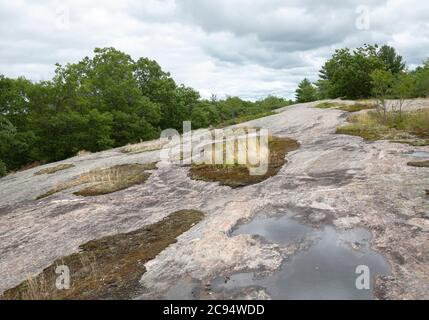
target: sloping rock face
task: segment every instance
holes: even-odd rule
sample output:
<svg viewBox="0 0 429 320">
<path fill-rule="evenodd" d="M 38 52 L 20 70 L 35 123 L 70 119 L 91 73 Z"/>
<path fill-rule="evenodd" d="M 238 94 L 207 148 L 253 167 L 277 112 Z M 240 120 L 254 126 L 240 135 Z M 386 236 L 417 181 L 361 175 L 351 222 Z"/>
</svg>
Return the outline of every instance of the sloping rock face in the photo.
<svg viewBox="0 0 429 320">
<path fill-rule="evenodd" d="M 177 242 L 169 246 L 152 260 L 145 264 L 146 272 L 140 280 L 141 290 L 136 298 L 163 298 L 170 289 L 180 282 L 189 279 L 203 284 L 232 273 L 256 270 L 263 273 L 276 272 L 284 259 L 305 248 L 305 243 L 283 246 L 252 235 L 231 235 L 232 230 L 239 224 L 260 215 L 298 215 L 310 224 L 330 223 L 340 230 L 364 226 L 372 232 L 372 248 L 384 256 L 391 265 L 391 275 L 377 278 L 375 288 L 376 299 L 429 299 L 429 199 L 425 191 L 429 186 L 429 169 L 406 166 L 413 151 L 429 151 L 429 147 L 417 147 L 385 141 L 367 142 L 358 137 L 334 134 L 336 127 L 346 122 L 347 113 L 339 110 L 312 108 L 316 103 L 296 105 L 280 109 L 277 114 L 249 122 L 242 125 L 270 129 L 273 135 L 295 139 L 300 143 L 300 148 L 288 154 L 287 161 L 278 174 L 260 183 L 234 189 L 211 182 L 191 180 L 188 176 L 189 167 L 174 164 L 158 166 L 145 183 L 114 193 L 93 197 L 75 196 L 73 187 L 37 201 L 38 196 L 86 171 L 131 163 L 149 164 L 159 160 L 160 152 L 156 150 L 139 153 L 124 153 L 119 149 L 75 157 L 58 163 L 71 164 L 75 166 L 47 175 L 35 175 L 34 173 L 53 164 L 9 175 L 0 180 L 0 292 L 18 285 L 28 277 L 39 273 L 59 258 L 78 252 L 79 246 L 93 240 L 121 233 L 126 233 L 160 221 L 171 213 L 187 209 L 198 210 L 205 213 L 204 219 L 177 238 Z M 258 289 L 247 289 L 238 297 L 269 298 L 267 293 Z M 429 100 L 418 100 L 408 105 L 410 109 L 429 106 Z"/>
</svg>

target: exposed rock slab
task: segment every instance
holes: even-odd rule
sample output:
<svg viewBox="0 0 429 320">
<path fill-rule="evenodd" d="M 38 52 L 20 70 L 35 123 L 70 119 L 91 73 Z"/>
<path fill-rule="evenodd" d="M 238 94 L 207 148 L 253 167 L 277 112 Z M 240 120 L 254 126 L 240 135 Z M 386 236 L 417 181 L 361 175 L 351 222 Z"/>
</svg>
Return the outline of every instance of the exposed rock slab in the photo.
<svg viewBox="0 0 429 320">
<path fill-rule="evenodd" d="M 281 265 L 286 250 L 255 236 L 230 236 L 231 230 L 239 223 L 261 214 L 269 215 L 281 211 L 297 214 L 310 223 L 332 222 L 337 228 L 367 227 L 373 234 L 372 247 L 387 258 L 392 268 L 392 275 L 377 280 L 377 298 L 410 299 L 429 299 L 429 232 L 428 228 L 429 198 L 426 193 L 429 181 L 429 169 L 406 166 L 410 158 L 405 155 L 415 150 L 429 151 L 429 147 L 415 147 L 383 141 L 369 143 L 358 137 L 333 134 L 336 127 L 346 121 L 346 113 L 339 110 L 319 109 L 311 108 L 315 103 L 291 106 L 280 110 L 278 114 L 249 122 L 243 125 L 269 128 L 274 135 L 299 140 L 301 148 L 287 155 L 288 161 L 278 174 L 258 184 L 235 189 L 209 182 L 191 180 L 187 175 L 189 168 L 174 165 L 159 167 L 145 183 L 111 194 L 88 198 L 73 195 L 73 188 L 36 202 L 37 196 L 85 171 L 128 163 L 150 163 L 159 159 L 159 150 L 133 154 L 124 154 L 118 149 L 72 158 L 62 162 L 76 166 L 50 175 L 34 175 L 41 167 L 10 175 L 0 180 L 0 291 L 16 286 L 30 275 L 37 274 L 58 258 L 77 252 L 79 246 L 91 240 L 114 234 L 129 232 L 159 221 L 172 212 L 184 209 L 201 210 L 207 214 L 204 220 L 179 237 L 178 241 L 145 265 L 146 271 L 140 282 L 145 293 L 140 298 L 160 298 L 181 279 L 189 277 L 203 283 L 224 274 L 256 269 L 271 273 Z M 411 108 L 429 106 L 429 101 L 419 100 Z M 249 297 L 267 297 L 259 292 L 247 293 Z"/>
</svg>

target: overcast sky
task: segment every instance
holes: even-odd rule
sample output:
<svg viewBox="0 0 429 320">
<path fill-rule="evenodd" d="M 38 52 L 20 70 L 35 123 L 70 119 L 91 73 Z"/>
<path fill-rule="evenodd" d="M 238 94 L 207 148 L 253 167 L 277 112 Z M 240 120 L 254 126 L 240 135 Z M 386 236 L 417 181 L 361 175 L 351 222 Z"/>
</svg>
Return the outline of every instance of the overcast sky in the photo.
<svg viewBox="0 0 429 320">
<path fill-rule="evenodd" d="M 24 76 L 33 80 L 47 80 L 52 76 L 55 63 L 78 62 L 83 56 L 91 56 L 93 48 L 111 46 L 130 54 L 133 58 L 148 57 L 157 61 L 163 69 L 170 72 L 176 81 L 197 89 L 203 96 L 208 97 L 213 93 L 221 97 L 227 94 L 249 99 L 256 99 L 271 94 L 292 98 L 297 84 L 304 76 L 316 81 L 318 71 L 324 60 L 332 54 L 335 48 L 360 46 L 366 43 L 392 44 L 412 67 L 429 57 L 429 0 L 376 0 L 370 1 L 338 0 L 326 1 L 290 0 L 164 0 L 76 1 L 0 0 L 0 73 L 11 77 Z"/>
</svg>

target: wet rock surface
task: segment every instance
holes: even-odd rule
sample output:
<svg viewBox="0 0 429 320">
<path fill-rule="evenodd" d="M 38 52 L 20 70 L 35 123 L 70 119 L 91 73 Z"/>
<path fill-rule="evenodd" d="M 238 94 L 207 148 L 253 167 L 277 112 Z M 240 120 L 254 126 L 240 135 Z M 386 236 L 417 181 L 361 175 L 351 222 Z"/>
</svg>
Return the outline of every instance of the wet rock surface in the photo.
<svg viewBox="0 0 429 320">
<path fill-rule="evenodd" d="M 311 228 L 298 223 L 286 216 L 263 219 L 257 218 L 248 224 L 238 228 L 233 234 L 253 233 L 262 235 L 267 240 L 287 246 L 308 241 L 307 245 L 301 250 L 292 255 L 288 255 L 279 270 L 267 276 L 257 278 L 253 272 L 235 274 L 227 278 L 221 278 L 214 280 L 212 287 L 214 292 L 221 294 L 229 291 L 252 286 L 263 287 L 272 299 L 374 299 L 374 280 L 377 276 L 390 274 L 390 267 L 386 260 L 379 254 L 371 250 L 369 246 L 371 235 L 368 230 L 361 228 L 337 231 L 333 226 L 328 225 L 321 228 Z M 360 266 L 365 266 L 369 272 L 367 288 L 357 287 L 356 281 Z"/>
<path fill-rule="evenodd" d="M 374 285 L 374 297 L 382 299 L 429 299 L 429 232 L 428 225 L 429 199 L 426 194 L 429 178 L 429 169 L 407 166 L 412 153 L 429 152 L 429 147 L 419 147 L 385 141 L 367 142 L 358 137 L 334 134 L 336 127 L 345 123 L 347 113 L 340 110 L 315 109 L 311 103 L 292 106 L 278 110 L 278 114 L 248 122 L 246 126 L 269 128 L 274 135 L 298 140 L 301 147 L 287 155 L 287 162 L 276 175 L 260 183 L 234 189 L 211 182 L 191 180 L 188 176 L 189 168 L 178 165 L 158 165 L 146 182 L 114 193 L 93 197 L 74 196 L 75 189 L 64 190 L 46 199 L 35 200 L 38 195 L 87 171 L 132 163 L 150 164 L 159 160 L 159 150 L 125 154 L 118 149 L 71 158 L 59 163 L 74 164 L 72 168 L 47 175 L 33 175 L 38 171 L 52 164 L 17 173 L 0 179 L 0 292 L 16 286 L 29 276 L 38 274 L 59 258 L 79 252 L 79 246 L 92 240 L 133 231 L 160 221 L 171 213 L 184 209 L 205 211 L 205 218 L 143 266 L 146 270 L 139 282 L 142 290 L 133 298 L 147 299 L 162 298 L 171 293 L 174 287 L 184 283 L 188 289 L 182 298 L 216 297 L 212 290 L 213 280 L 238 274 L 257 274 L 267 278 L 294 268 L 290 263 L 312 245 L 306 241 L 284 243 L 274 238 L 249 234 L 232 234 L 238 226 L 264 215 L 280 215 L 295 211 L 295 220 L 308 227 L 323 230 L 324 226 L 331 225 L 337 232 L 363 227 L 373 235 L 368 242 L 374 252 L 384 257 L 390 266 L 391 274 L 377 276 Z M 260 281 L 251 285 L 229 291 L 225 298 L 277 298 Z M 429 100 L 419 100 L 409 108 L 429 107 Z M 200 292 L 192 293 L 194 287 L 199 287 Z M 417 160 L 427 160 L 424 156 Z"/>
</svg>

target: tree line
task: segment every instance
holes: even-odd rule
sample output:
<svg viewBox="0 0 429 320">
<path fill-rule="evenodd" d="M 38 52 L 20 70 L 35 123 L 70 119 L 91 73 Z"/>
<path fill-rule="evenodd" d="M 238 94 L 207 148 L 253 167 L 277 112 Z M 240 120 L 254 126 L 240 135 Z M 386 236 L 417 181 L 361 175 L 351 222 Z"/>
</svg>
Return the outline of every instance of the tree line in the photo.
<svg viewBox="0 0 429 320">
<path fill-rule="evenodd" d="M 311 83 L 308 79 L 304 79 L 299 85 L 296 91 L 296 102 L 309 102 L 324 99 L 333 99 L 337 98 L 352 99 L 377 98 L 381 96 L 391 98 L 413 98 L 429 96 L 429 57 L 422 65 L 411 71 L 407 69 L 406 63 L 393 47 L 386 45 L 382 46 L 374 45 L 366 45 L 353 50 L 346 48 L 336 50 L 332 57 L 326 61 L 319 73 L 319 78 L 315 83 Z"/>
<path fill-rule="evenodd" d="M 231 124 L 269 114 L 272 110 L 293 103 L 282 98 L 271 96 L 256 102 L 245 101 L 237 97 L 231 97 L 221 100 L 214 96 L 210 99 L 202 99 L 197 91 L 189 87 L 177 84 L 168 72 L 163 71 L 157 62 L 146 58 L 140 58 L 135 61 L 127 54 L 112 48 L 96 48 L 92 58 L 86 57 L 77 63 L 56 66 L 55 74 L 50 81 L 33 82 L 24 78 L 13 79 L 0 75 L 0 177 L 8 172 L 36 162 L 43 163 L 61 160 L 75 155 L 81 150 L 95 152 L 128 144 L 157 138 L 162 130 L 168 128 L 181 129 L 183 120 L 191 120 L 194 128 Z"/>
</svg>

